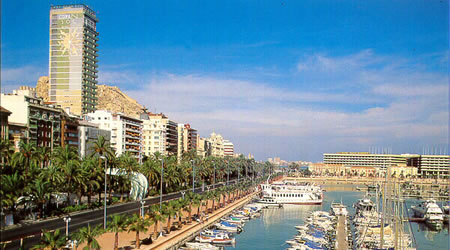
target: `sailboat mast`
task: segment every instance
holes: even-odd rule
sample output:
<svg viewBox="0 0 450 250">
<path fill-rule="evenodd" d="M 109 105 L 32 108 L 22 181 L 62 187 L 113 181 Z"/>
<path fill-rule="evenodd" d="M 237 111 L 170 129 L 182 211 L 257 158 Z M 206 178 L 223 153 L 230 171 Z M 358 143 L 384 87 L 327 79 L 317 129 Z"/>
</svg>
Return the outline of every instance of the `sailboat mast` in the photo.
<svg viewBox="0 0 450 250">
<path fill-rule="evenodd" d="M 380 249 L 383 249 L 384 241 L 384 219 L 385 203 L 386 181 L 387 183 L 387 169 L 385 166 L 385 180 L 383 184 L 382 195 L 382 208 L 381 215 L 380 240 Z"/>
<path fill-rule="evenodd" d="M 395 179 L 394 183 L 393 192 L 394 195 L 393 200 L 392 198 L 394 208 L 393 209 L 393 218 L 395 223 L 395 227 L 394 244 L 394 249 L 398 249 L 398 226 L 399 228 L 398 221 L 398 195 L 396 185 L 397 185 L 397 181 Z"/>
</svg>

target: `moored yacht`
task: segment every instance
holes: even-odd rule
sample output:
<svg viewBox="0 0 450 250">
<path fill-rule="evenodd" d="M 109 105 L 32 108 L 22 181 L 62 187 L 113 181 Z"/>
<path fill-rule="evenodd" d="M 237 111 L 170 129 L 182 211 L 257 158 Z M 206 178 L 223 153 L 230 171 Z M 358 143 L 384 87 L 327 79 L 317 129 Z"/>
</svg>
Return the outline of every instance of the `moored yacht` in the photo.
<svg viewBox="0 0 450 250">
<path fill-rule="evenodd" d="M 333 203 L 332 202 L 330 211 L 331 215 L 337 216 L 342 215 L 347 216 L 348 214 L 347 206 L 341 203 Z"/>
<path fill-rule="evenodd" d="M 435 226 L 442 226 L 442 224 L 444 220 L 444 216 L 442 210 L 434 200 L 428 200 L 423 202 L 416 206 L 412 206 L 411 208 L 414 213 L 414 217 L 424 218 L 427 224 L 429 224 Z"/>
</svg>

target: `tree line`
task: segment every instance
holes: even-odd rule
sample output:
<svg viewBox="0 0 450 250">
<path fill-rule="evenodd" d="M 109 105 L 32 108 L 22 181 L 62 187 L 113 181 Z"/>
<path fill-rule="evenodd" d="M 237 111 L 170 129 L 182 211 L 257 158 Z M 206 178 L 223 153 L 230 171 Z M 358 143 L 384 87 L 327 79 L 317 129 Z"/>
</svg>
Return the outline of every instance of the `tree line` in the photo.
<svg viewBox="0 0 450 250">
<path fill-rule="evenodd" d="M 122 202 L 129 199 L 128 194 L 131 187 L 131 177 L 134 172 L 139 172 L 147 178 L 149 184 L 147 192 L 148 196 L 158 195 L 162 185 L 162 192 L 167 193 L 185 190 L 192 187 L 194 182 L 197 187 L 203 184 L 209 185 L 215 182 L 224 182 L 230 179 L 256 179 L 272 171 L 274 167 L 268 163 L 258 163 L 252 159 L 245 159 L 242 155 L 237 158 L 228 157 L 222 158 L 209 156 L 200 158 L 195 151 L 184 152 L 180 160 L 175 156 L 165 156 L 158 152 L 143 159 L 141 164 L 130 152 L 117 156 L 108 141 L 100 136 L 92 145 L 92 153 L 81 158 L 76 147 L 71 146 L 57 147 L 52 150 L 46 147 L 38 147 L 32 143 L 21 141 L 17 153 L 9 140 L 0 140 L 1 172 L 2 170 L 0 191 L 2 211 L 6 214 L 12 214 L 15 221 L 27 218 L 33 219 L 64 214 L 81 209 L 100 207 L 105 185 L 105 160 L 107 168 L 117 168 L 123 173 L 119 176 L 106 176 L 107 193 L 108 203 L 117 202 Z M 161 186 L 162 163 L 164 163 L 163 182 Z"/>
<path fill-rule="evenodd" d="M 77 245 L 85 243 L 85 249 L 100 249 L 100 245 L 97 238 L 104 233 L 109 232 L 114 233 L 114 249 L 117 250 L 119 245 L 119 233 L 124 232 L 134 232 L 136 235 L 135 248 L 140 249 L 141 240 L 140 233 L 152 232 L 146 240 L 149 244 L 160 236 L 160 232 L 169 233 L 173 230 L 179 229 L 183 225 L 192 223 L 194 217 L 204 220 L 205 215 L 202 211 L 206 210 L 206 213 L 212 213 L 216 210 L 250 193 L 256 184 L 248 180 L 241 183 L 225 186 L 199 194 L 191 192 L 187 192 L 182 198 L 171 200 L 162 204 L 162 208 L 157 204 L 152 205 L 145 209 L 144 216 L 136 214 L 128 215 L 114 215 L 109 217 L 106 230 L 100 225 L 93 227 L 89 225 L 70 235 L 70 240 L 76 240 Z M 59 229 L 54 231 L 43 231 L 40 243 L 36 245 L 33 249 L 60 249 L 67 245 L 67 240 Z M 162 224 L 167 222 L 165 228 Z"/>
</svg>

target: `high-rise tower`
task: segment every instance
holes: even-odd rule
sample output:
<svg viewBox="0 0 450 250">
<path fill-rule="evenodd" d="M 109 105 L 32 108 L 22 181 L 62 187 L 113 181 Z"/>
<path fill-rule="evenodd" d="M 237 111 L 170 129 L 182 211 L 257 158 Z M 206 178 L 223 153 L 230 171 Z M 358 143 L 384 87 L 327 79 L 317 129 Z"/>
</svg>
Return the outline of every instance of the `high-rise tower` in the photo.
<svg viewBox="0 0 450 250">
<path fill-rule="evenodd" d="M 96 110 L 97 96 L 97 77 L 98 37 L 99 33 L 96 30 L 96 24 L 98 21 L 94 11 L 84 5 L 64 5 L 52 6 L 50 12 L 50 44 L 49 67 L 50 88 L 49 89 L 49 100 L 61 106 L 66 110 L 70 107 L 70 112 L 79 115 L 88 113 Z"/>
</svg>

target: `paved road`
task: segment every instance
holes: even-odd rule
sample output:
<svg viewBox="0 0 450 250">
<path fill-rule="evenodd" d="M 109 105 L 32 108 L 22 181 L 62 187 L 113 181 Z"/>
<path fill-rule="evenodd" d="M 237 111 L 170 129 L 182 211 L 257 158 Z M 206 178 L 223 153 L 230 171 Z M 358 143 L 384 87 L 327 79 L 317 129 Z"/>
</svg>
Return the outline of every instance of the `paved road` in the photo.
<svg viewBox="0 0 450 250">
<path fill-rule="evenodd" d="M 25 249 L 30 248 L 39 242 L 40 236 L 42 229 L 53 230 L 60 229 L 63 234 L 65 231 L 65 223 L 62 218 L 58 218 L 49 220 L 6 230 L 0 232 L 0 242 L 11 241 L 13 242 L 8 243 L 5 249 L 19 249 L 21 237 L 23 239 L 23 245 Z M 69 234 L 89 224 L 93 226 L 103 223 L 103 209 L 97 209 L 99 210 L 89 211 L 71 215 L 71 221 L 69 227 Z M 140 202 L 135 201 L 127 203 L 113 206 L 107 208 L 107 215 L 109 216 L 115 214 L 130 214 L 139 212 Z M 163 195 L 163 201 L 179 198 L 182 196 L 181 191 L 180 192 Z M 145 199 L 146 203 L 145 204 L 146 207 L 160 202 L 160 196 Z M 203 192 L 201 187 L 195 189 L 195 193 L 201 193 Z M 215 188 L 225 185 L 227 183 L 217 183 Z M 237 180 L 231 180 L 230 184 L 234 183 Z"/>
</svg>

